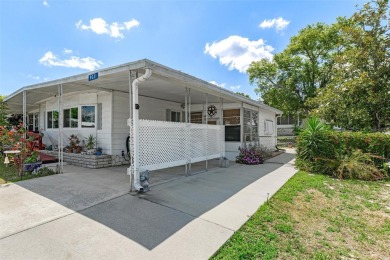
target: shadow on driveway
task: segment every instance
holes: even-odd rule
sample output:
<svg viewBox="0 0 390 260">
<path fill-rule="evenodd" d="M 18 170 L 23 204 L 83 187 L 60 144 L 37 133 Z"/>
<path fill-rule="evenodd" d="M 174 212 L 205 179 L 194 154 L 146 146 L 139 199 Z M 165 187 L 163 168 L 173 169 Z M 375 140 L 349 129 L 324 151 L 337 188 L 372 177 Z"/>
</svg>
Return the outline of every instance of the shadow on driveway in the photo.
<svg viewBox="0 0 390 260">
<path fill-rule="evenodd" d="M 32 192 L 57 203 L 105 226 L 136 242 L 146 248 L 151 250 L 163 242 L 193 220 L 225 201 L 247 186 L 293 159 L 296 155 L 284 153 L 266 162 L 262 165 L 253 166 L 241 165 L 234 165 L 229 168 L 219 168 L 192 176 L 178 179 L 152 187 L 151 191 L 145 194 L 135 196 L 128 194 L 128 177 L 118 168 L 88 171 L 88 173 L 79 172 L 53 176 L 18 183 L 18 185 Z M 38 215 L 31 222 L 29 227 L 18 227 L 22 230 L 15 230 L 6 236 L 40 224 Z M 53 214 L 53 219 L 64 217 L 65 213 Z M 39 203 L 30 207 L 43 207 Z M 78 227 L 76 222 L 70 229 Z M 41 214 L 51 214 L 52 210 Z M 24 199 L 28 200 L 28 194 Z"/>
</svg>

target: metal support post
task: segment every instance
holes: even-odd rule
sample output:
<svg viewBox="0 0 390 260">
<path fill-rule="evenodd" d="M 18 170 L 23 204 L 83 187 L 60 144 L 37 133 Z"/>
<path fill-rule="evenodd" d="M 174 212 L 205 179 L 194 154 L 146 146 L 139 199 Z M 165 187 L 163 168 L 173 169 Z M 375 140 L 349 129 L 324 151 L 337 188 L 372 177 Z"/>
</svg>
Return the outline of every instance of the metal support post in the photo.
<svg viewBox="0 0 390 260">
<path fill-rule="evenodd" d="M 192 89 L 188 88 L 188 112 L 189 116 L 188 119 L 188 123 L 191 124 L 191 90 Z M 192 164 L 191 159 L 191 155 L 190 153 L 189 170 L 188 168 L 189 172 L 189 176 L 191 173 L 191 168 Z M 192 147 L 192 143 L 190 139 L 189 142 Z M 191 147 L 190 150 L 191 152 Z"/>
<path fill-rule="evenodd" d="M 136 73 L 130 70 L 129 71 L 129 118 L 131 122 L 132 114 L 132 83 L 135 77 L 133 74 Z M 129 143 L 128 145 L 130 150 L 129 155 L 130 166 L 128 167 L 132 167 L 133 166 L 131 150 L 131 145 L 132 131 L 132 127 L 130 124 L 129 129 Z M 129 174 L 129 176 L 130 192 L 134 191 L 133 190 L 133 174 Z"/>
<path fill-rule="evenodd" d="M 205 96 L 206 98 L 205 110 L 206 124 L 206 156 L 205 167 L 206 169 L 204 170 L 208 171 L 208 126 L 207 128 L 208 122 L 208 110 L 207 112 L 208 106 L 208 95 L 207 92 Z"/>
<path fill-rule="evenodd" d="M 243 102 L 241 102 L 240 113 L 240 133 L 241 149 L 244 145 L 244 141 L 245 143 L 244 138 L 244 113 Z"/>
<path fill-rule="evenodd" d="M 57 169 L 58 173 L 63 173 L 63 129 L 62 110 L 62 102 L 63 86 L 64 85 L 60 84 L 58 86 L 58 160 Z"/>
<path fill-rule="evenodd" d="M 188 89 L 186 86 L 185 91 L 185 96 L 184 109 L 185 117 L 186 129 L 188 126 L 188 103 L 187 105 L 188 97 Z M 189 159 L 190 155 L 188 155 L 186 164 L 185 165 L 185 176 L 188 176 L 189 174 L 188 170 L 189 166 Z M 190 147 L 190 141 L 189 143 L 187 139 L 187 144 L 186 146 L 187 152 L 191 150 Z"/>
<path fill-rule="evenodd" d="M 23 126 L 24 130 L 25 130 L 23 134 L 23 138 L 26 139 L 27 123 L 26 116 L 27 118 L 26 105 L 26 95 L 27 95 L 26 91 L 23 91 Z"/>
</svg>

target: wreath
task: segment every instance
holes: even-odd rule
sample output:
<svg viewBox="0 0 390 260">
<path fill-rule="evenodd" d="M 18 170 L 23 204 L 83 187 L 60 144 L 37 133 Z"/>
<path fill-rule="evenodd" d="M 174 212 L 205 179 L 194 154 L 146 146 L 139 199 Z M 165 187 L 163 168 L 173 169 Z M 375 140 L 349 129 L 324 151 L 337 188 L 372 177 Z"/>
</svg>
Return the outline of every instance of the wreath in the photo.
<svg viewBox="0 0 390 260">
<path fill-rule="evenodd" d="M 211 106 L 208 106 L 207 110 L 208 114 L 210 117 L 214 116 L 217 112 L 217 110 L 215 106 L 213 105 L 209 105 Z"/>
</svg>

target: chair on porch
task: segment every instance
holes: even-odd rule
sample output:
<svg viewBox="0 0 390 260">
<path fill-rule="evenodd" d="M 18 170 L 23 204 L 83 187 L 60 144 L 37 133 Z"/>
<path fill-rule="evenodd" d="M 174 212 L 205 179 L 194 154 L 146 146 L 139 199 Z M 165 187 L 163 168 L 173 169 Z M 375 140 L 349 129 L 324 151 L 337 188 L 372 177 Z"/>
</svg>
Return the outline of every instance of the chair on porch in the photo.
<svg viewBox="0 0 390 260">
<path fill-rule="evenodd" d="M 31 150 L 43 150 L 44 148 L 42 141 L 42 137 L 39 133 L 29 132 L 31 131 L 27 132 L 27 138 L 28 138 L 32 137 L 33 139 L 32 141 L 27 144 L 30 145 Z"/>
</svg>

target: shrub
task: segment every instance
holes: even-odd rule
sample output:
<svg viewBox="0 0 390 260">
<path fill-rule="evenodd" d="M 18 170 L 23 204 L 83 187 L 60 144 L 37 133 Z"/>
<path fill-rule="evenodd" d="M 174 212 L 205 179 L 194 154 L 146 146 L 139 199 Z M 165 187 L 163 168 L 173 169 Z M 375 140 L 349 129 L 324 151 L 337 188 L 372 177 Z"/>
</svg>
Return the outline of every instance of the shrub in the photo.
<svg viewBox="0 0 390 260">
<path fill-rule="evenodd" d="M 326 174 L 343 178 L 351 178 L 366 179 L 371 175 L 370 179 L 374 180 L 386 177 L 384 174 L 377 174 L 380 169 L 385 173 L 384 162 L 390 158 L 390 135 L 382 133 L 341 132 L 331 131 L 316 118 L 310 118 L 306 127 L 297 138 L 297 156 L 296 165 L 302 170 Z M 363 169 L 363 164 L 368 167 Z"/>
<path fill-rule="evenodd" d="M 254 165 L 261 164 L 264 162 L 261 149 L 255 146 L 251 146 L 250 144 L 249 148 L 239 148 L 239 156 L 236 157 L 236 162 L 242 164 Z"/>
<path fill-rule="evenodd" d="M 384 172 L 381 172 L 375 165 L 368 154 L 363 153 L 361 150 L 355 150 L 351 155 L 347 155 L 342 158 L 339 165 L 337 170 L 335 173 L 336 177 L 340 179 L 351 179 L 372 180 L 379 180 L 384 178 L 385 176 Z"/>
<path fill-rule="evenodd" d="M 55 171 L 47 167 L 42 167 L 38 169 L 37 174 L 37 175 L 44 176 L 51 175 L 55 174 Z"/>
<path fill-rule="evenodd" d="M 317 118 L 313 117 L 308 119 L 306 126 L 300 134 L 298 138 L 297 149 L 297 157 L 298 157 L 304 160 L 313 161 L 319 157 L 328 157 L 332 153 L 329 149 L 329 141 L 325 134 L 329 131 L 326 125 Z"/>
</svg>

